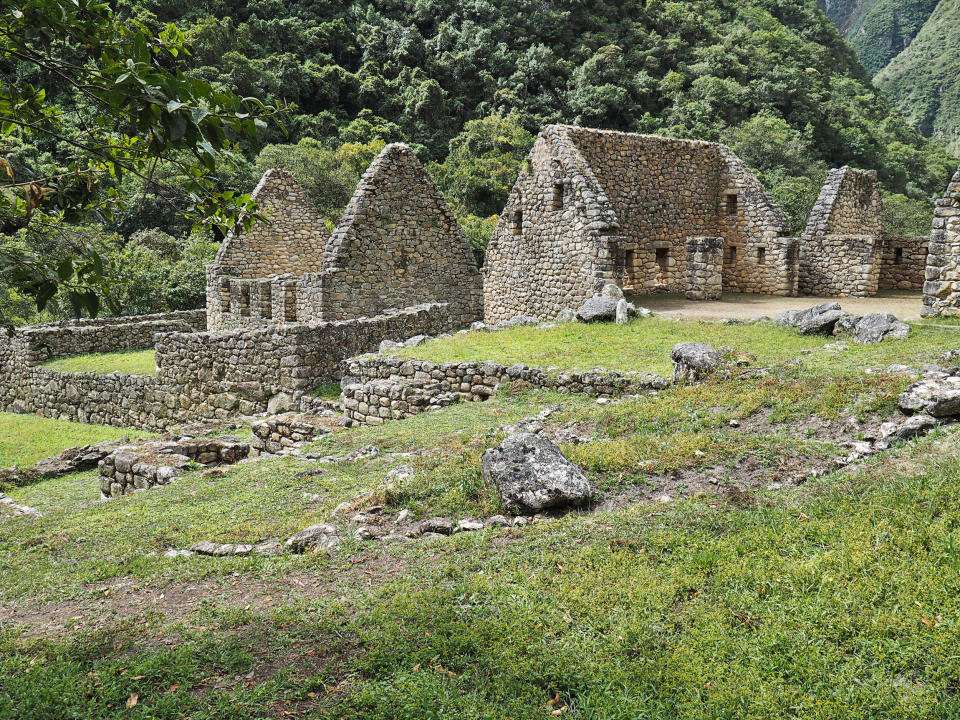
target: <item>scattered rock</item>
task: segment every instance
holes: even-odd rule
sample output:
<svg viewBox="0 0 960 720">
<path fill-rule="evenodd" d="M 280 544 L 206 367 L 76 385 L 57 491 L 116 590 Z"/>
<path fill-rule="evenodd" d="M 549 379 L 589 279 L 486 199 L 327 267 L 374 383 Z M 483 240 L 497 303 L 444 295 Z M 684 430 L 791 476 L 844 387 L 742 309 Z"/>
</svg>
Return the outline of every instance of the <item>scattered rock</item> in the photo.
<svg viewBox="0 0 960 720">
<path fill-rule="evenodd" d="M 507 329 L 513 327 L 525 325 L 536 325 L 540 323 L 540 319 L 536 317 L 530 316 L 519 315 L 513 317 L 506 321 L 497 325 L 497 329 Z"/>
<path fill-rule="evenodd" d="M 586 477 L 580 469 L 565 458 L 558 447 L 545 437 L 531 433 L 523 433 L 507 438 L 497 447 L 489 449 L 483 454 L 481 463 L 483 479 L 497 487 L 505 510 L 512 513 L 535 512 L 548 508 L 582 505 L 590 500 L 594 494 Z"/>
<path fill-rule="evenodd" d="M 818 334 L 829 335 L 833 333 L 835 325 L 850 314 L 839 309 L 835 309 L 815 314 L 806 315 L 796 326 L 799 334 L 804 335 Z"/>
<path fill-rule="evenodd" d="M 421 335 L 416 335 L 408 339 L 402 343 L 402 347 L 406 347 L 407 348 L 419 346 L 429 339 L 429 337 L 425 335 L 419 334 Z"/>
<path fill-rule="evenodd" d="M 609 298 L 615 300 L 619 300 L 624 299 L 624 294 L 621 288 L 615 284 L 609 283 L 604 285 L 600 293 L 601 297 Z"/>
<path fill-rule="evenodd" d="M 590 298 L 580 306 L 577 312 L 577 318 L 584 322 L 610 321 L 615 319 L 618 301 L 608 297 L 596 296 Z"/>
<path fill-rule="evenodd" d="M 14 515 L 21 516 L 29 516 L 39 518 L 43 515 L 37 510 L 29 506 L 18 504 L 4 494 L 0 492 L 0 504 L 1 504 L 11 509 Z"/>
<path fill-rule="evenodd" d="M 887 339 L 898 340 L 906 338 L 911 331 L 910 326 L 900 321 L 893 315 L 889 313 L 872 313 L 862 317 L 855 325 L 853 341 L 860 344 L 875 344 Z"/>
<path fill-rule="evenodd" d="M 286 393 L 279 393 L 271 397 L 268 402 L 267 409 L 268 414 L 277 414 L 287 412 L 296 409 L 296 405 L 291 394 Z"/>
<path fill-rule="evenodd" d="M 319 523 L 308 527 L 300 531 L 288 539 L 285 544 L 288 549 L 294 552 L 299 553 L 311 547 L 327 545 L 332 537 L 336 532 L 336 528 L 331 525 L 323 523 Z"/>
<path fill-rule="evenodd" d="M 896 441 L 903 441 L 924 435 L 939 424 L 937 419 L 929 415 L 921 413 L 911 417 L 901 423 L 888 422 L 881 425 L 880 432 L 881 438 Z"/>
<path fill-rule="evenodd" d="M 629 320 L 633 306 L 622 297 L 617 303 L 615 311 L 615 320 L 616 324 L 626 324 Z"/>
<path fill-rule="evenodd" d="M 354 534 L 354 538 L 359 541 L 367 541 L 375 539 L 377 536 L 373 529 L 364 525 L 355 529 Z"/>
<path fill-rule="evenodd" d="M 408 509 L 402 509 L 398 514 L 396 518 L 396 523 L 404 523 L 412 517 L 412 512 Z"/>
<path fill-rule="evenodd" d="M 452 534 L 453 530 L 453 524 L 450 519 L 442 517 L 435 517 L 426 519 L 415 524 L 408 533 L 408 537 L 421 537 L 429 534 L 448 535 Z"/>
<path fill-rule="evenodd" d="M 950 417 L 960 415 L 960 377 L 954 376 L 941 377 L 931 376 L 922 379 L 908 386 L 898 398 L 898 406 L 906 414 L 926 414 L 937 418 Z"/>
<path fill-rule="evenodd" d="M 671 352 L 671 359 L 674 365 L 674 382 L 697 382 L 704 376 L 718 367 L 722 360 L 722 356 L 720 352 L 703 343 L 695 342 L 676 343 Z"/>
<path fill-rule="evenodd" d="M 577 311 L 570 308 L 565 308 L 558 313 L 553 322 L 560 323 L 573 322 L 577 321 Z"/>
<path fill-rule="evenodd" d="M 473 518 L 462 518 L 457 524 L 453 531 L 454 533 L 478 531 L 484 529 L 484 521 Z"/>
<path fill-rule="evenodd" d="M 401 344 L 391 340 L 383 340 L 379 345 L 378 349 L 380 353 L 387 353 L 398 349 L 404 347 Z"/>
<path fill-rule="evenodd" d="M 507 527 L 511 524 L 509 519 L 503 515 L 495 515 L 488 518 L 484 521 L 484 526 L 488 528 Z"/>
</svg>

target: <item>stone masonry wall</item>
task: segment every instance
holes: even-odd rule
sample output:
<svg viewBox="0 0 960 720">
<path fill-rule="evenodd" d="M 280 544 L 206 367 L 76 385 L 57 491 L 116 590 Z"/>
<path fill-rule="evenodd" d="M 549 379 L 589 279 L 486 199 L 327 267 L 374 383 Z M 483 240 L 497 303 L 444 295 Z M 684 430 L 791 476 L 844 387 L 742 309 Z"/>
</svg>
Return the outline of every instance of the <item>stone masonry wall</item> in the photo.
<svg viewBox="0 0 960 720">
<path fill-rule="evenodd" d="M 877 293 L 882 253 L 882 241 L 876 236 L 838 235 L 813 236 L 801 239 L 801 261 L 799 285 L 800 294 L 830 297 L 868 297 Z"/>
<path fill-rule="evenodd" d="M 693 237 L 687 238 L 686 249 L 686 266 L 687 272 L 686 289 L 686 298 L 693 300 L 719 300 L 722 294 L 723 284 L 722 272 L 723 260 L 723 238 L 715 237 Z"/>
<path fill-rule="evenodd" d="M 127 317 L 72 321 L 34 326 L 17 331 L 26 341 L 26 357 L 29 362 L 37 363 L 56 358 L 82 354 L 146 349 L 153 347 L 155 334 L 162 332 L 196 332 L 204 329 L 206 325 L 206 315 L 204 310 L 193 310 Z"/>
<path fill-rule="evenodd" d="M 386 147 L 365 172 L 326 249 L 322 272 L 304 276 L 298 306 L 298 315 L 328 321 L 376 314 L 388 308 L 404 307 L 421 303 L 440 302 L 449 304 L 451 322 L 456 326 L 466 326 L 482 317 L 482 282 L 471 249 L 457 220 L 441 193 L 408 146 L 397 143 Z"/>
<path fill-rule="evenodd" d="M 576 307 L 610 281 L 639 293 L 687 291 L 686 237 L 715 236 L 742 251 L 723 267 L 724 287 L 745 292 L 795 293 L 795 272 L 778 264 L 789 259 L 776 240 L 788 234 L 788 221 L 746 166 L 724 146 L 704 142 L 550 125 L 542 130 L 515 185 L 488 248 L 484 271 L 485 321 L 496 324 L 519 314 L 550 318 L 565 307 Z M 766 267 L 750 261 L 765 246 Z"/>
<path fill-rule="evenodd" d="M 883 255 L 883 213 L 882 196 L 875 171 L 861 171 L 846 166 L 831 170 L 810 215 L 800 245 L 800 268 L 799 289 L 801 294 L 827 296 L 871 296 L 877 292 Z"/>
<path fill-rule="evenodd" d="M 295 405 L 297 397 L 317 384 L 338 378 L 342 359 L 376 349 L 382 340 L 424 334 L 435 335 L 451 328 L 449 314 L 445 304 L 417 306 L 371 318 L 311 325 L 287 324 L 240 330 L 196 333 L 167 332 L 156 335 L 157 377 L 131 375 L 57 372 L 35 364 L 29 353 L 29 331 L 0 332 L 0 359 L 6 360 L 0 370 L 0 409 L 87 422 L 155 429 L 206 418 L 221 418 L 264 411 L 272 397 L 285 392 Z"/>
<path fill-rule="evenodd" d="M 923 287 L 930 236 L 898 236 L 884 235 L 882 245 L 882 255 L 878 286 L 878 290 L 919 290 Z"/>
<path fill-rule="evenodd" d="M 214 263 L 207 267 L 207 298 L 209 321 L 208 327 L 212 330 L 257 324 L 254 319 L 262 318 L 262 300 L 259 295 L 259 282 L 255 286 L 258 292 L 256 300 L 246 297 L 249 288 L 241 293 L 244 283 L 231 282 L 231 278 L 247 280 L 271 279 L 275 276 L 319 271 L 322 267 L 324 252 L 330 233 L 311 201 L 289 172 L 272 168 L 264 174 L 252 194 L 268 220 L 256 222 L 250 230 L 228 234 L 221 245 Z M 295 321 L 296 317 L 284 317 L 280 319 Z"/>
<path fill-rule="evenodd" d="M 925 272 L 926 281 L 923 286 L 923 315 L 960 316 L 960 170 L 958 170 L 948 186 L 945 195 L 937 201 Z"/>
<path fill-rule="evenodd" d="M 389 419 L 401 419 L 460 400 L 483 401 L 495 394 L 502 382 L 522 381 L 536 387 L 550 388 L 562 393 L 582 393 L 607 397 L 646 390 L 666 388 L 670 383 L 662 377 L 648 373 L 621 373 L 599 369 L 583 372 L 539 368 L 518 364 L 507 366 L 489 362 L 444 363 L 440 364 L 394 357 L 375 356 L 366 358 L 352 358 L 344 362 L 341 400 L 347 418 L 358 424 L 380 424 Z"/>
</svg>

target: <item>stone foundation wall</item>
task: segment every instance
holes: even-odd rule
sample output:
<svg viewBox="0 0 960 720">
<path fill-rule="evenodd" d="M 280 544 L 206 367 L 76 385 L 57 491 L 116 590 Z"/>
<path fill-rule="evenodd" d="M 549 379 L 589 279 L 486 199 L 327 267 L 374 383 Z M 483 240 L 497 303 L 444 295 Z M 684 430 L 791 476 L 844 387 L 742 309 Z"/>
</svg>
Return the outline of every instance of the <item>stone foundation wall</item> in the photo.
<svg viewBox="0 0 960 720">
<path fill-rule="evenodd" d="M 298 443 L 312 440 L 319 434 L 324 434 L 328 431 L 316 416 L 299 413 L 287 413 L 256 422 L 252 425 L 251 456 L 257 456 L 264 453 L 269 454 L 276 454 Z"/>
<path fill-rule="evenodd" d="M 960 169 L 951 180 L 944 196 L 937 201 L 925 272 L 926 281 L 923 286 L 923 315 L 960 316 Z"/>
<path fill-rule="evenodd" d="M 799 290 L 801 294 L 830 297 L 868 297 L 877 293 L 882 253 L 882 244 L 878 236 L 825 235 L 802 238 L 800 245 L 800 259 Z"/>
<path fill-rule="evenodd" d="M 437 364 L 425 361 L 376 356 L 369 358 L 353 358 L 343 363 L 343 392 L 341 399 L 346 417 L 357 424 L 379 424 L 389 419 L 401 419 L 460 401 L 483 401 L 495 394 L 502 382 L 524 382 L 534 387 L 547 388 L 563 393 L 580 393 L 607 397 L 668 387 L 669 382 L 662 377 L 648 373 L 622 373 L 600 369 L 582 372 L 539 368 L 518 364 L 509 366 L 488 362 L 447 363 Z"/>
<path fill-rule="evenodd" d="M 925 277 L 926 260 L 930 240 L 929 236 L 888 236 L 883 237 L 882 255 L 878 286 L 878 290 L 922 290 Z"/>
<path fill-rule="evenodd" d="M 129 375 L 57 372 L 34 364 L 30 354 L 29 330 L 0 333 L 0 359 L 7 358 L 0 370 L 0 409 L 94 423 L 136 427 L 155 430 L 200 419 L 223 418 L 266 411 L 270 400 L 282 393 L 293 406 L 315 385 L 339 378 L 342 359 L 377 349 L 383 339 L 404 338 L 419 334 L 435 335 L 450 329 L 450 319 L 446 304 L 416 306 L 370 318 L 312 325 L 284 324 L 245 330 L 193 333 L 166 332 L 156 335 L 157 377 Z"/>
<path fill-rule="evenodd" d="M 28 327 L 17 331 L 26 341 L 27 362 L 37 363 L 56 358 L 82 354 L 149 349 L 154 346 L 154 335 L 163 332 L 195 332 L 204 330 L 206 326 L 206 314 L 204 310 L 193 310 L 147 315 L 89 320 L 68 321 Z"/>
</svg>

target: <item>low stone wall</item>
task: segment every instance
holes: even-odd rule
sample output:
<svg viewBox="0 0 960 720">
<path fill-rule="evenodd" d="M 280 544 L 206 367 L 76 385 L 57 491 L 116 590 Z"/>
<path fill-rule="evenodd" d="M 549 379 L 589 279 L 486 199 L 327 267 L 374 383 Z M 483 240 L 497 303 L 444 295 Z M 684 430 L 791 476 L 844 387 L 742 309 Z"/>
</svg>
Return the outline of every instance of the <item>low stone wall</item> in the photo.
<svg viewBox="0 0 960 720">
<path fill-rule="evenodd" d="M 926 261 L 930 236 L 884 236 L 883 241 L 882 254 L 878 285 L 878 290 L 922 290 L 925 277 Z"/>
<path fill-rule="evenodd" d="M 342 403 L 346 417 L 352 422 L 360 424 L 380 424 L 386 420 L 410 417 L 424 411 L 445 406 L 457 401 L 483 401 L 494 395 L 501 383 L 522 381 L 534 387 L 552 389 L 562 393 L 579 393 L 607 397 L 667 387 L 670 381 L 651 373 L 622 373 L 600 369 L 582 372 L 540 368 L 519 364 L 509 366 L 488 362 L 447 363 L 437 364 L 426 361 L 377 356 L 354 358 L 344 362 Z"/>
<path fill-rule="evenodd" d="M 686 257 L 687 289 L 685 295 L 689 300 L 719 300 L 722 294 L 723 286 L 723 237 L 689 237 L 686 242 Z"/>
<path fill-rule="evenodd" d="M 26 361 L 32 363 L 38 363 L 56 358 L 84 354 L 148 349 L 154 346 L 154 335 L 163 332 L 197 332 L 206 329 L 206 315 L 204 310 L 192 310 L 139 316 L 70 321 L 34 326 L 17 331 L 25 339 Z"/>
<path fill-rule="evenodd" d="M 319 434 L 330 432 L 317 417 L 300 413 L 287 413 L 253 423 L 252 427 L 253 437 L 251 441 L 251 456 L 257 456 L 263 453 L 276 454 L 296 444 L 312 440 Z"/>
<path fill-rule="evenodd" d="M 856 235 L 821 235 L 801 238 L 800 247 L 799 294 L 830 297 L 868 297 L 876 294 L 879 280 L 882 249 L 880 237 Z"/>
<path fill-rule="evenodd" d="M 231 436 L 215 438 L 201 438 L 183 437 L 173 441 L 156 441 L 137 446 L 130 446 L 119 448 L 98 463 L 100 491 L 103 498 L 114 497 L 168 483 L 193 461 L 208 466 L 235 463 L 249 454 L 250 446 Z"/>
<path fill-rule="evenodd" d="M 452 328 L 446 304 L 429 304 L 392 311 L 373 317 L 332 323 L 271 325 L 252 329 L 196 333 L 166 332 L 155 335 L 157 376 L 57 372 L 37 365 L 36 355 L 31 352 L 31 330 L 0 333 L 0 409 L 57 418 L 157 430 L 200 419 L 220 419 L 266 411 L 274 397 L 282 394 L 288 407 L 298 407 L 308 391 L 320 383 L 338 379 L 342 359 L 375 350 L 384 339 L 401 339 L 419 334 L 435 335 Z M 306 401 L 312 408 L 318 403 Z"/>
</svg>

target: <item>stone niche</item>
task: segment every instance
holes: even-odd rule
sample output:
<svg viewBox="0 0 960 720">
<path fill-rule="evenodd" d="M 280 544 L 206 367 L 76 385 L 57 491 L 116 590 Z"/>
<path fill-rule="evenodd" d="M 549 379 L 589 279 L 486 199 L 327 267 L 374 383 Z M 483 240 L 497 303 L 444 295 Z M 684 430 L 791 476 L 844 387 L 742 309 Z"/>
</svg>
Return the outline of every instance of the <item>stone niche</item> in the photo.
<svg viewBox="0 0 960 720">
<path fill-rule="evenodd" d="M 687 238 L 722 238 L 728 254 L 706 253 L 699 260 L 712 263 L 710 282 L 719 274 L 723 291 L 788 295 L 796 293 L 797 255 L 786 218 L 744 163 L 725 146 L 711 143 L 549 124 L 541 131 L 514 186 L 488 248 L 484 274 L 484 314 L 486 323 L 498 323 L 519 315 L 552 317 L 565 307 L 577 307 L 610 282 L 640 294 L 666 292 L 713 296 L 716 289 L 690 286 L 707 275 L 702 267 L 691 275 L 688 263 Z"/>
</svg>

